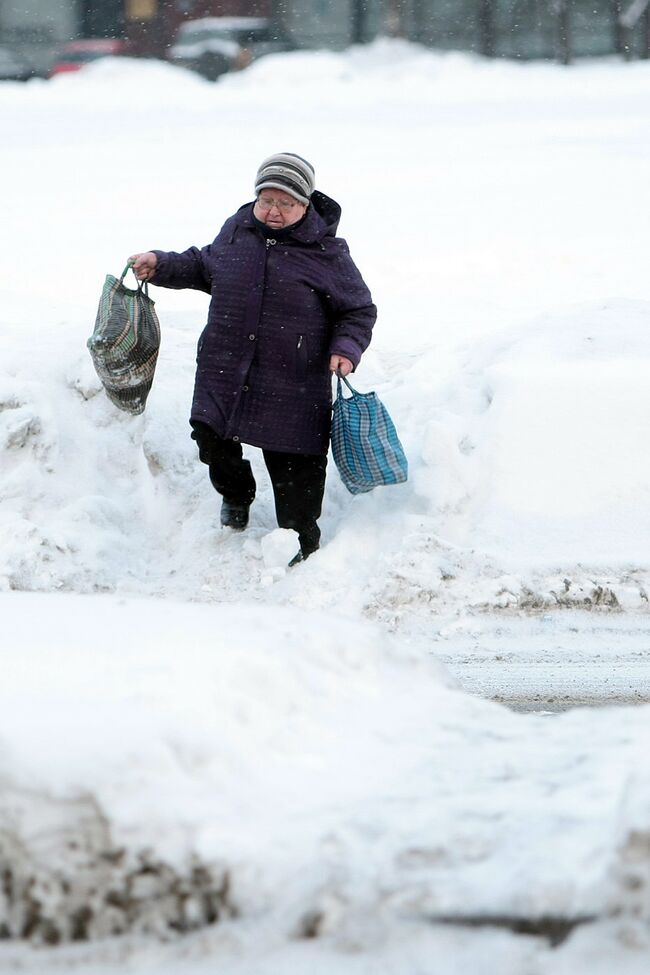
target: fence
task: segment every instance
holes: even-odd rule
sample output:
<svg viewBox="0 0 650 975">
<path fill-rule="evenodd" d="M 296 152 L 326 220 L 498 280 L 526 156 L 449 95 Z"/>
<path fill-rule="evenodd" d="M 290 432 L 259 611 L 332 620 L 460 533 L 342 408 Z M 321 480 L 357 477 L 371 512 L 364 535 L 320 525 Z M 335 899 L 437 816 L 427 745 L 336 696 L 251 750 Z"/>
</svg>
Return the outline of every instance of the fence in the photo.
<svg viewBox="0 0 650 975">
<path fill-rule="evenodd" d="M 648 58 L 650 54 L 650 0 L 376 0 L 351 0 L 351 34 L 355 40 L 368 40 L 382 32 L 394 33 L 436 48 L 470 50 L 487 56 L 526 59 L 553 59 L 568 63 L 577 57 L 617 54 L 627 58 Z"/>
</svg>

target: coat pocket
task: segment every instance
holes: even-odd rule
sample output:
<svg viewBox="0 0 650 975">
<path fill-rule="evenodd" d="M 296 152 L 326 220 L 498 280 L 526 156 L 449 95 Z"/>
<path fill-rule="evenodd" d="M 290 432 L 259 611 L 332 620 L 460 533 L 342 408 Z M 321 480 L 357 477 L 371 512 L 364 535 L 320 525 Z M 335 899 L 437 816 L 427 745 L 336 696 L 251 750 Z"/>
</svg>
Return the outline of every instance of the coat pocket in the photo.
<svg viewBox="0 0 650 975">
<path fill-rule="evenodd" d="M 309 360 L 308 340 L 306 334 L 298 334 L 296 340 L 296 376 L 299 381 L 304 381 L 307 377 Z"/>
</svg>

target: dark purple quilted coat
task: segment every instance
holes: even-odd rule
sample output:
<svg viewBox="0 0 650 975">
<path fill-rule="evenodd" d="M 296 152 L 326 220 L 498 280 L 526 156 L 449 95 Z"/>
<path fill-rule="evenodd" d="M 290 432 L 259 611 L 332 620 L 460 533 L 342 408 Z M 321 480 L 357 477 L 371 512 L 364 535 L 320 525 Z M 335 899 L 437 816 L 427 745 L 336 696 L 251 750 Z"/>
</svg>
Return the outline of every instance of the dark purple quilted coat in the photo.
<svg viewBox="0 0 650 975">
<path fill-rule="evenodd" d="M 368 289 L 351 258 L 345 241 L 335 236 L 341 210 L 336 202 L 316 191 L 306 217 L 286 239 L 266 239 L 253 219 L 253 204 L 247 204 L 226 222 L 213 243 L 199 250 L 193 246 L 182 253 L 155 251 L 159 260 L 152 283 L 166 287 L 200 289 L 212 294 L 208 321 L 198 343 L 197 369 L 191 419 L 205 422 L 223 437 L 281 452 L 324 454 L 328 450 L 331 416 L 330 353 L 348 357 L 356 367 L 370 340 L 377 312 Z"/>
</svg>

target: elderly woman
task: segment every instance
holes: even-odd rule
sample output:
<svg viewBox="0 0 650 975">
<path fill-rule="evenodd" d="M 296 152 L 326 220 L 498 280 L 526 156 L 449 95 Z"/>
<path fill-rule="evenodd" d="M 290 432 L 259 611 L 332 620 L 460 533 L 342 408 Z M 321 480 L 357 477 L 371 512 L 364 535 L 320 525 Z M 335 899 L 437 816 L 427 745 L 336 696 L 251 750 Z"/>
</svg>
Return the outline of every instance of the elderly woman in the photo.
<svg viewBox="0 0 650 975">
<path fill-rule="evenodd" d="M 290 153 L 278 153 L 263 161 L 255 179 L 256 202 L 243 205 L 224 225 L 214 241 L 200 250 L 194 246 L 183 252 L 150 251 L 132 256 L 136 277 L 164 287 L 201 289 L 211 295 L 208 321 L 198 342 L 197 369 L 190 423 L 201 461 L 208 465 L 211 484 L 222 497 L 221 524 L 235 530 L 245 529 L 257 487 L 248 461 L 243 458 L 242 443 L 261 448 L 273 488 L 278 525 L 298 531 L 300 549 L 289 565 L 302 561 L 319 548 L 320 532 L 318 525 L 324 489 L 331 420 L 331 372 L 346 375 L 357 366 L 369 343 L 377 312 L 369 291 L 351 258 L 345 240 L 335 236 L 342 208 L 333 200 L 315 189 L 315 170 L 303 157 Z"/>
</svg>

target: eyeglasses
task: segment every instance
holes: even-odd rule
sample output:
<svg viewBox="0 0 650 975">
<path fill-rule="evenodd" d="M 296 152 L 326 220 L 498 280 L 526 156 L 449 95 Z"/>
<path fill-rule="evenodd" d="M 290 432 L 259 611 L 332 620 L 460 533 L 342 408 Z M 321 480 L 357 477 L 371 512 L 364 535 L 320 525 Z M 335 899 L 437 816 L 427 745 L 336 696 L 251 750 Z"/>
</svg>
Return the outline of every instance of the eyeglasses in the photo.
<svg viewBox="0 0 650 975">
<path fill-rule="evenodd" d="M 299 205 L 298 201 L 277 200 L 273 198 L 259 196 L 257 202 L 262 210 L 268 211 L 275 206 L 282 211 L 287 212 L 291 210 L 296 206 Z"/>
</svg>

